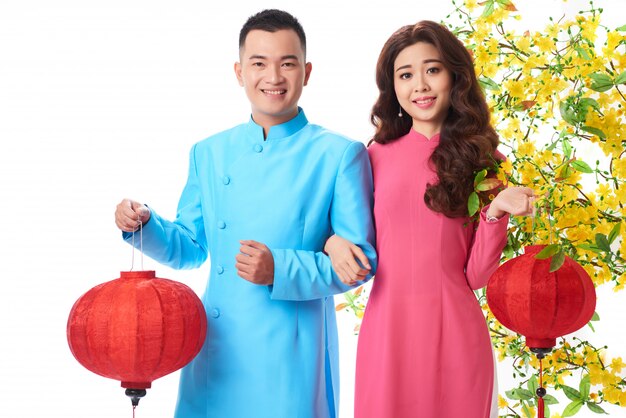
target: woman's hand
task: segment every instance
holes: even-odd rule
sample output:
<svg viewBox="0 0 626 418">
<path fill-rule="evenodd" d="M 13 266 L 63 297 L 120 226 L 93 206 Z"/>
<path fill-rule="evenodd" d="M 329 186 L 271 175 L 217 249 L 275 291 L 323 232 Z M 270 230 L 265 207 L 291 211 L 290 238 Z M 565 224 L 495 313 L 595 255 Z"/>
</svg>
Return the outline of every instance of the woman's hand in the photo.
<svg viewBox="0 0 626 418">
<path fill-rule="evenodd" d="M 367 275 L 370 271 L 371 267 L 367 258 L 361 248 L 349 241 L 337 235 L 333 235 L 327 241 L 324 247 L 324 251 L 329 255 L 333 268 L 340 279 L 344 284 L 352 286 L 359 281 L 364 280 Z"/>
<path fill-rule="evenodd" d="M 534 215 L 535 209 L 534 203 L 536 197 L 533 190 L 527 187 L 508 187 L 498 194 L 491 203 L 487 211 L 487 216 L 491 216 L 499 219 L 507 213 L 516 216 L 523 216 Z"/>
</svg>

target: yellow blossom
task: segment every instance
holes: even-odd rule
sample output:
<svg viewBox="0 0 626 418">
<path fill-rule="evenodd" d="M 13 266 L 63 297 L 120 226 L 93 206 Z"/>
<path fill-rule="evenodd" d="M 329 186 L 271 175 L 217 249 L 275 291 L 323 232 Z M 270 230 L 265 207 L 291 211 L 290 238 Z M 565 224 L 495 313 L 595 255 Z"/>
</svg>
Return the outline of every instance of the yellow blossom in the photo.
<svg viewBox="0 0 626 418">
<path fill-rule="evenodd" d="M 611 370 L 616 373 L 620 373 L 622 369 L 622 368 L 626 367 L 626 364 L 623 363 L 621 357 L 617 357 L 617 358 L 612 359 L 610 366 Z"/>
</svg>

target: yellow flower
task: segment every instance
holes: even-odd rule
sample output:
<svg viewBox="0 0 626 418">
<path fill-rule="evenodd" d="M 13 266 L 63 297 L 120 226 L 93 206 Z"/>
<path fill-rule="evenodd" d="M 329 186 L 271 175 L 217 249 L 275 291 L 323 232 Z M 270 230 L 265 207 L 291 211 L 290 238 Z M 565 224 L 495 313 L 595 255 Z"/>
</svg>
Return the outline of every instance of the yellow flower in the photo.
<svg viewBox="0 0 626 418">
<path fill-rule="evenodd" d="M 620 373 L 622 369 L 622 368 L 626 367 L 626 364 L 623 363 L 621 357 L 617 357 L 617 358 L 612 359 L 610 366 L 609 366 L 614 373 Z"/>
<path fill-rule="evenodd" d="M 617 404 L 620 401 L 621 391 L 613 386 L 608 386 L 610 387 L 605 387 L 603 391 L 604 396 L 604 400 L 608 402 L 613 404 Z"/>
<path fill-rule="evenodd" d="M 524 85 L 522 81 L 510 79 L 505 81 L 503 85 L 504 87 L 509 93 L 513 97 L 523 99 L 524 97 Z"/>
<path fill-rule="evenodd" d="M 498 408 L 501 409 L 508 407 L 508 403 L 505 398 L 504 398 L 500 395 L 498 395 Z"/>
<path fill-rule="evenodd" d="M 541 52 L 550 52 L 555 49 L 555 45 L 553 40 L 548 37 L 543 35 L 539 33 L 536 33 L 533 37 L 533 39 L 534 43 Z"/>
<path fill-rule="evenodd" d="M 530 406 L 529 406 L 523 410 L 524 414 L 527 418 L 534 418 L 536 414 L 535 409 L 534 407 Z"/>
<path fill-rule="evenodd" d="M 466 9 L 471 12 L 472 11 L 477 8 L 477 1 L 475 0 L 465 0 L 464 4 L 465 8 Z"/>
</svg>

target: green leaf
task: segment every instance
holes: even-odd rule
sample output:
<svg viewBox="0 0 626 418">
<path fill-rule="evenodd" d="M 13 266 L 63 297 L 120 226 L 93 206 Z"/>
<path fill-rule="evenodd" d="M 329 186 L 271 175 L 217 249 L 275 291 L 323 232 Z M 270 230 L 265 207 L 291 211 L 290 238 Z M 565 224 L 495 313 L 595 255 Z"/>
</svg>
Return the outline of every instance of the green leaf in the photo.
<svg viewBox="0 0 626 418">
<path fill-rule="evenodd" d="M 594 313 L 590 321 L 599 321 L 600 319 L 600 318 L 597 312 L 594 312 Z"/>
<path fill-rule="evenodd" d="M 480 171 L 475 175 L 474 184 L 474 186 L 476 186 L 484 180 L 487 174 L 487 170 L 485 169 L 484 169 Z"/>
<path fill-rule="evenodd" d="M 562 251 L 560 251 L 554 255 L 551 260 L 550 264 L 550 268 L 549 273 L 554 272 L 558 270 L 563 264 L 565 260 L 565 253 Z"/>
<path fill-rule="evenodd" d="M 502 185 L 502 182 L 498 179 L 494 178 L 490 178 L 482 181 L 476 186 L 476 190 L 481 191 L 487 191 L 492 190 L 496 188 L 501 185 Z"/>
<path fill-rule="evenodd" d="M 481 16 L 482 18 L 487 17 L 494 13 L 494 0 L 487 0 L 485 7 Z"/>
<path fill-rule="evenodd" d="M 524 416 L 529 417 L 533 416 L 532 411 L 530 407 L 527 403 L 523 403 L 522 408 L 522 409 Z"/>
<path fill-rule="evenodd" d="M 579 101 L 579 106 L 584 109 L 591 107 L 599 113 L 601 113 L 601 108 L 599 104 L 595 99 L 591 98 L 581 98 Z"/>
<path fill-rule="evenodd" d="M 613 82 L 607 74 L 603 73 L 595 73 L 588 75 L 593 81 L 591 85 L 591 89 L 595 91 L 602 92 L 606 91 L 613 87 Z"/>
<path fill-rule="evenodd" d="M 578 52 L 578 53 L 583 59 L 588 60 L 590 59 L 590 57 L 586 50 L 583 48 L 579 46 L 574 49 Z"/>
<path fill-rule="evenodd" d="M 611 252 L 610 244 L 608 239 L 604 234 L 598 233 L 595 236 L 596 245 L 602 250 L 606 252 Z"/>
<path fill-rule="evenodd" d="M 505 392 L 505 393 L 509 399 L 516 400 L 529 400 L 533 398 L 534 394 L 533 393 L 526 389 L 520 388 L 516 388 L 511 390 Z"/>
<path fill-rule="evenodd" d="M 554 396 L 550 395 L 544 395 L 543 399 L 545 404 L 548 405 L 558 404 L 559 403 L 558 401 Z"/>
<path fill-rule="evenodd" d="M 562 417 L 567 417 L 575 415 L 580 409 L 584 403 L 584 402 L 580 400 L 577 400 L 572 402 L 565 408 L 563 412 Z"/>
<path fill-rule="evenodd" d="M 616 223 L 616 224 L 609 233 L 608 240 L 611 245 L 619 235 L 620 234 L 621 222 L 620 223 Z"/>
<path fill-rule="evenodd" d="M 595 413 L 602 414 L 608 414 L 605 410 L 598 405 L 594 403 L 590 402 L 587 402 L 586 404 L 589 409 Z"/>
<path fill-rule="evenodd" d="M 551 244 L 547 246 L 542 250 L 534 257 L 537 259 L 546 259 L 552 256 L 558 252 L 559 252 L 560 248 L 561 247 L 557 244 Z"/>
<path fill-rule="evenodd" d="M 595 332 L 595 328 L 591 322 L 591 321 L 586 324 L 591 328 L 592 332 L 596 333 Z"/>
<path fill-rule="evenodd" d="M 500 89 L 500 86 L 492 79 L 488 77 L 481 76 L 478 80 L 481 87 L 485 90 L 491 90 L 496 91 Z"/>
<path fill-rule="evenodd" d="M 568 417 L 576 415 L 584 404 L 585 403 L 579 400 L 578 401 L 574 401 L 572 402 L 564 409 L 562 417 Z"/>
<path fill-rule="evenodd" d="M 596 245 L 590 244 L 580 244 L 576 246 L 579 248 L 581 248 L 590 251 L 596 252 L 597 253 L 601 253 L 601 250 Z"/>
<path fill-rule="evenodd" d="M 587 163 L 581 160 L 575 160 L 570 163 L 574 169 L 575 169 L 580 172 L 587 173 L 593 173 L 594 171 Z"/>
<path fill-rule="evenodd" d="M 582 130 L 597 136 L 601 138 L 602 139 L 606 139 L 606 135 L 601 129 L 585 125 L 585 126 L 582 127 Z"/>
<path fill-rule="evenodd" d="M 572 151 L 572 147 L 570 143 L 567 139 L 564 139 L 562 142 L 562 146 L 564 155 L 566 159 L 569 159 L 571 156 Z"/>
<path fill-rule="evenodd" d="M 615 29 L 618 31 L 626 31 L 626 25 L 624 25 Z"/>
<path fill-rule="evenodd" d="M 588 374 L 581 379 L 581 380 L 579 384 L 579 390 L 581 394 L 581 399 L 583 400 L 587 400 L 589 399 L 590 387 L 590 378 Z"/>
<path fill-rule="evenodd" d="M 472 192 L 469 197 L 468 202 L 468 212 L 470 217 L 474 215 L 479 209 L 480 204 L 478 195 L 476 192 Z"/>
<path fill-rule="evenodd" d="M 536 376 L 533 375 L 529 380 L 528 379 L 527 386 L 528 390 L 532 393 L 536 393 L 536 391 L 538 387 L 538 382 Z"/>
<path fill-rule="evenodd" d="M 616 77 L 615 81 L 615 85 L 624 84 L 626 84 L 626 71 L 625 71 L 620 74 L 620 75 Z"/>
<path fill-rule="evenodd" d="M 563 391 L 567 397 L 568 398 L 573 401 L 580 401 L 581 399 L 581 395 L 579 391 L 571 387 L 565 385 L 561 386 L 561 387 Z"/>
<path fill-rule="evenodd" d="M 572 106 L 570 102 L 566 101 L 562 101 L 559 106 L 560 113 L 562 118 L 567 122 L 572 125 L 577 125 L 579 122 L 576 116 L 577 116 L 575 110 Z"/>
</svg>

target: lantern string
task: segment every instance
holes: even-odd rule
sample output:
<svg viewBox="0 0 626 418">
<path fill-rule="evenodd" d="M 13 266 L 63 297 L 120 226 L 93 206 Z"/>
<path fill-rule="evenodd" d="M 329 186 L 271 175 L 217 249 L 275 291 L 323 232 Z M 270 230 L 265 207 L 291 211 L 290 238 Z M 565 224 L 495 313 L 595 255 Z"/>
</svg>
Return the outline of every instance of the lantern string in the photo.
<svg viewBox="0 0 626 418">
<path fill-rule="evenodd" d="M 543 396 L 545 395 L 545 390 L 542 390 L 540 394 L 538 392 L 539 398 L 537 402 L 538 410 L 538 417 L 540 418 L 544 418 L 545 416 L 545 409 Z M 540 366 L 539 375 L 539 388 L 543 388 L 543 355 L 539 357 Z"/>
<path fill-rule="evenodd" d="M 135 418 L 135 411 L 136 407 L 134 404 L 132 407 L 132 418 Z"/>
<path fill-rule="evenodd" d="M 143 248 L 142 227 L 142 223 L 140 219 L 139 222 L 139 234 L 140 236 L 139 241 L 141 257 L 140 258 L 141 268 L 142 272 L 144 270 L 143 261 Z M 130 271 L 133 271 L 134 267 L 135 242 L 135 231 L 133 231 L 132 234 L 132 243 L 131 248 L 132 246 L 131 255 L 131 266 Z"/>
</svg>

